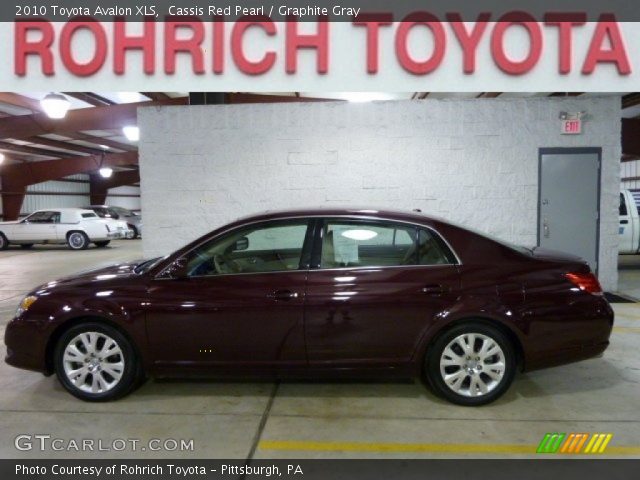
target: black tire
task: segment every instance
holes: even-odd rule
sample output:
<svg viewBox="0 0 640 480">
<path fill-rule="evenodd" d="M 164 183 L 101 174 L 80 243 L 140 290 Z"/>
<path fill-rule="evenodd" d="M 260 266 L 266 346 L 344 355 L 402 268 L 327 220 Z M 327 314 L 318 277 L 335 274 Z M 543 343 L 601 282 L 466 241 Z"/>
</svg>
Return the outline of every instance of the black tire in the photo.
<svg viewBox="0 0 640 480">
<path fill-rule="evenodd" d="M 127 394 L 138 385 L 142 370 L 134 348 L 123 334 L 111 326 L 96 322 L 87 322 L 72 327 L 62 334 L 56 345 L 54 353 L 54 362 L 56 375 L 65 389 L 78 398 L 85 401 L 100 402 L 114 400 Z M 85 378 L 78 382 L 85 382 L 78 386 L 70 379 L 65 369 L 65 350 L 70 343 L 75 343 L 79 351 L 88 357 L 89 352 L 82 352 L 82 345 L 75 342 L 79 335 L 91 333 L 105 336 L 114 341 L 120 349 L 121 353 L 108 357 L 108 361 L 115 362 L 124 361 L 124 367 L 118 381 L 105 370 L 100 374 L 102 379 L 110 379 L 116 383 L 111 386 L 105 384 L 108 388 L 94 392 L 84 390 L 94 383 L 94 374 L 90 372 L 85 374 Z M 79 358 L 80 362 L 71 362 L 69 369 L 97 367 L 110 363 L 106 360 L 99 362 L 95 365 L 85 359 Z M 100 347 L 100 339 L 95 344 Z M 106 339 L 101 345 L 106 346 Z"/>
<path fill-rule="evenodd" d="M 139 237 L 139 233 L 137 228 L 136 227 L 136 226 L 129 224 L 129 228 L 133 231 L 133 237 L 132 235 L 131 239 L 136 239 Z"/>
<path fill-rule="evenodd" d="M 1 232 L 0 233 L 0 250 L 5 250 L 9 248 L 9 242 L 5 235 Z"/>
<path fill-rule="evenodd" d="M 98 241 L 94 242 L 96 246 L 97 247 L 102 248 L 108 246 L 110 242 L 110 240 L 105 240 L 107 241 Z"/>
<path fill-rule="evenodd" d="M 508 337 L 497 328 L 482 322 L 471 321 L 455 326 L 438 336 L 429 348 L 425 357 L 424 372 L 428 382 L 436 393 L 451 402 L 462 406 L 478 406 L 493 402 L 505 393 L 513 381 L 517 365 L 515 349 Z M 473 343 L 473 354 L 470 350 L 465 353 L 460 344 L 453 343 L 451 350 L 456 356 L 448 354 L 443 357 L 446 348 L 456 339 L 460 338 L 462 342 L 471 345 L 472 336 L 460 337 L 476 333 L 476 339 Z M 499 348 L 496 354 L 485 358 L 480 358 L 482 341 L 493 341 Z M 442 370 L 448 375 L 454 375 L 459 372 L 460 380 L 451 387 L 444 380 Z M 441 366 L 441 359 L 446 362 L 451 358 L 453 363 L 461 362 L 467 366 L 449 365 Z M 485 372 L 491 371 L 493 376 L 502 374 L 499 381 L 495 380 Z M 487 388 L 487 393 L 481 393 L 480 382 Z M 492 345 L 488 353 L 495 351 Z M 501 363 L 505 368 L 495 367 Z"/>
<path fill-rule="evenodd" d="M 90 243 L 89 238 L 84 232 L 78 231 L 74 231 L 67 234 L 67 244 L 70 249 L 75 250 L 83 250 L 87 249 Z"/>
<path fill-rule="evenodd" d="M 22 244 L 19 246 L 23 249 L 30 249 L 35 245 L 33 244 Z"/>
</svg>

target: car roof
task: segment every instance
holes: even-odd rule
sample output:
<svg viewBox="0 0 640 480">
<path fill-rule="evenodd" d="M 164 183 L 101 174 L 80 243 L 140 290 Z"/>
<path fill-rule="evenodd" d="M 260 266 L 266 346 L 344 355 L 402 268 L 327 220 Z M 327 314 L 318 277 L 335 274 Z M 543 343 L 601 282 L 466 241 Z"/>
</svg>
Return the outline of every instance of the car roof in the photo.
<svg viewBox="0 0 640 480">
<path fill-rule="evenodd" d="M 64 207 L 62 208 L 51 208 L 39 209 L 33 212 L 33 213 L 42 212 L 46 212 L 51 211 L 72 213 L 73 212 L 77 212 L 94 213 L 90 210 L 85 208 L 73 207 Z"/>
<path fill-rule="evenodd" d="M 271 220 L 294 217 L 343 216 L 353 216 L 379 218 L 417 223 L 436 221 L 443 222 L 441 218 L 433 216 L 428 216 L 417 210 L 412 211 L 408 210 L 381 208 L 365 207 L 310 207 L 312 208 L 294 209 L 269 210 L 237 219 L 235 223 L 244 223 L 249 221 L 266 220 Z"/>
</svg>

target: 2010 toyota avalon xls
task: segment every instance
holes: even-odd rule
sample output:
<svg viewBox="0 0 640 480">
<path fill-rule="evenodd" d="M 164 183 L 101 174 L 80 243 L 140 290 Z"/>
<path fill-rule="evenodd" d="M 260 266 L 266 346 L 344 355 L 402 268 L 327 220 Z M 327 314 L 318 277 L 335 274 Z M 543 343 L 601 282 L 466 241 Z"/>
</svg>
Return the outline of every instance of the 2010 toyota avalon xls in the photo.
<svg viewBox="0 0 640 480">
<path fill-rule="evenodd" d="M 371 210 L 319 209 L 265 213 L 236 221 L 210 233 L 164 258 L 118 265 L 47 283 L 26 295 L 5 331 L 8 364 L 50 374 L 55 372 L 66 389 L 83 400 L 111 400 L 130 392 L 146 376 L 232 376 L 285 378 L 298 377 L 424 377 L 436 392 L 454 403 L 475 406 L 493 401 L 507 390 L 517 369 L 529 370 L 597 356 L 607 348 L 614 315 L 603 295 L 597 279 L 583 260 L 563 253 L 516 247 L 423 214 Z"/>
</svg>

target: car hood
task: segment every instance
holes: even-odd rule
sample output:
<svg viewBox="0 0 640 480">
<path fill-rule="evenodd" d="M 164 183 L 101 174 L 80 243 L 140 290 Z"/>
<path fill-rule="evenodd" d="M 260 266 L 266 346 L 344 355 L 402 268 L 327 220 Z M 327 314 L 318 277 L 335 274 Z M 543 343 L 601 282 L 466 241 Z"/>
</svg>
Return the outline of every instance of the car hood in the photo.
<svg viewBox="0 0 640 480">
<path fill-rule="evenodd" d="M 111 284 L 120 280 L 125 280 L 130 281 L 133 276 L 139 277 L 134 270 L 136 266 L 142 262 L 142 260 L 132 262 L 120 263 L 95 269 L 84 271 L 50 282 L 39 287 L 41 289 L 51 289 L 63 287 L 105 283 Z"/>
</svg>

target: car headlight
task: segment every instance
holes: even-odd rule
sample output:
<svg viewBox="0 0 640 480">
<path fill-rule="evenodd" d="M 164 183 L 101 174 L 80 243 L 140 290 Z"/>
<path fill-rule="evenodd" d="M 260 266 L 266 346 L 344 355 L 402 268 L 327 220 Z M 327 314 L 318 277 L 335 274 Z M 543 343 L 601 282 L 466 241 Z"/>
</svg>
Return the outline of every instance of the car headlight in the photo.
<svg viewBox="0 0 640 480">
<path fill-rule="evenodd" d="M 37 297 L 35 296 L 29 295 L 31 296 L 26 296 L 20 303 L 16 311 L 16 317 L 20 316 L 22 313 L 26 312 L 37 299 Z"/>
</svg>

